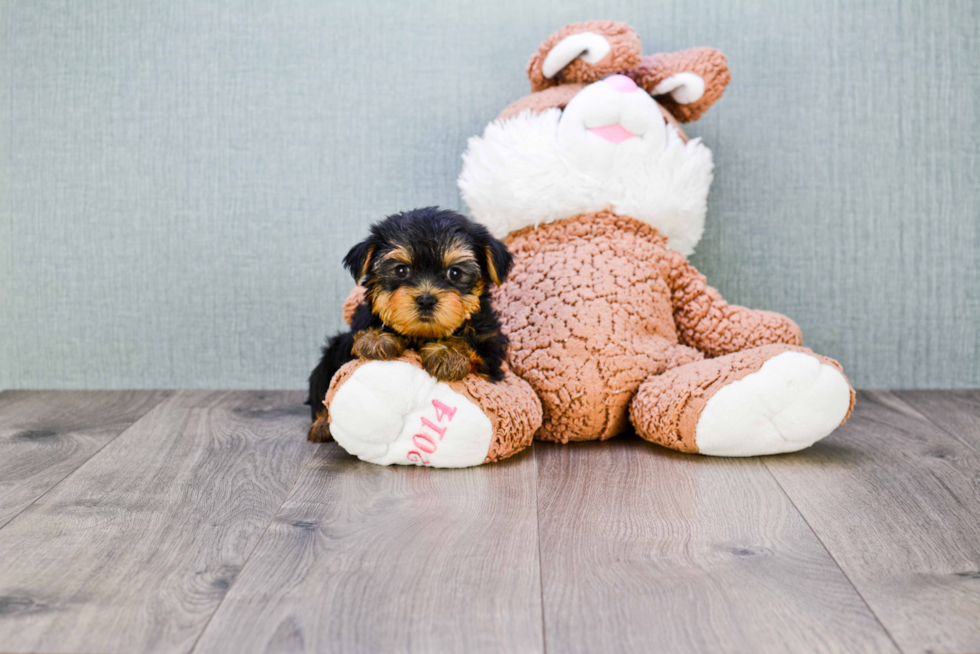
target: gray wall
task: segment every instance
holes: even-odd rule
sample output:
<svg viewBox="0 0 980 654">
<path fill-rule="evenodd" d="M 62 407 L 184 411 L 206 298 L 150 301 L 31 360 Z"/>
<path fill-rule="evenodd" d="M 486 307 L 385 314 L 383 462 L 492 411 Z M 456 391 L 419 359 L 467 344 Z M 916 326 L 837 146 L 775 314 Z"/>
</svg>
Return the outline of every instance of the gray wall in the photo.
<svg viewBox="0 0 980 654">
<path fill-rule="evenodd" d="M 709 44 L 727 53 L 735 77 L 723 99 L 687 132 L 704 138 L 717 157 L 706 235 L 693 261 L 731 302 L 786 312 L 801 324 L 808 346 L 840 360 L 857 387 L 980 387 L 978 175 L 980 56 L 978 4 L 970 0 L 738 3 L 727 0 L 628 1 L 356 2 L 46 2 L 0 2 L 0 387 L 302 387 L 324 333 L 340 328 L 339 307 L 351 285 L 338 261 L 372 221 L 394 211 L 427 204 L 461 207 L 455 183 L 465 142 L 505 105 L 527 92 L 524 63 L 542 39 L 563 23 L 600 17 L 627 21 L 639 30 L 648 53 Z"/>
</svg>

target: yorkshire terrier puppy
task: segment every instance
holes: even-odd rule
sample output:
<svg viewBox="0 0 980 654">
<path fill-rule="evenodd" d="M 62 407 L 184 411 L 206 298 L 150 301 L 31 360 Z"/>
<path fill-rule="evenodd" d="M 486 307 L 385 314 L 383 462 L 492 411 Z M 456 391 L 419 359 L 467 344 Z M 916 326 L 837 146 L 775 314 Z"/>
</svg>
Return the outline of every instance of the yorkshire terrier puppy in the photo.
<svg viewBox="0 0 980 654">
<path fill-rule="evenodd" d="M 314 422 L 307 439 L 318 442 L 329 440 L 328 417 L 323 401 L 332 378 L 339 368 L 353 359 L 384 360 L 396 359 L 407 349 L 417 350 L 427 373 L 442 381 L 456 381 L 473 372 L 496 382 L 504 378 L 501 366 L 506 355 L 507 337 L 500 332 L 500 323 L 490 301 L 490 286 L 501 284 L 512 266 L 512 257 L 504 244 L 490 235 L 486 228 L 453 211 L 430 207 L 392 215 L 371 227 L 369 238 L 350 249 L 343 262 L 356 281 L 366 287 L 365 299 L 354 312 L 350 331 L 331 337 L 323 349 L 321 360 L 310 376 L 308 401 Z"/>
</svg>

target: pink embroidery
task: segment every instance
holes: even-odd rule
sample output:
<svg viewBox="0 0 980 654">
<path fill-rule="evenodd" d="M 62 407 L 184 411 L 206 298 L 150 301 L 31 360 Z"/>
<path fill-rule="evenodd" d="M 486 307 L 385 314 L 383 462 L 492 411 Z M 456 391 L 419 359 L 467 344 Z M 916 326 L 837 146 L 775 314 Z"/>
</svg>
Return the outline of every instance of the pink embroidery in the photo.
<svg viewBox="0 0 980 654">
<path fill-rule="evenodd" d="M 440 423 L 444 416 L 448 415 L 448 421 L 451 421 L 457 409 L 456 407 L 449 407 L 437 399 L 433 399 L 431 403 L 436 410 L 437 419 Z"/>
<path fill-rule="evenodd" d="M 444 437 L 448 427 L 441 425 L 444 418 L 447 423 L 451 421 L 457 411 L 457 407 L 451 407 L 434 398 L 431 403 L 435 411 L 435 416 L 438 424 L 434 423 L 427 417 L 421 416 L 422 429 L 414 435 L 412 441 L 417 450 L 412 450 L 407 453 L 407 457 L 410 462 L 425 465 L 431 465 L 431 461 L 424 455 L 433 453 L 438 449 L 438 444 L 435 439 L 423 430 L 427 427 L 437 436 L 440 442 Z"/>
<path fill-rule="evenodd" d="M 447 427 L 441 427 L 433 423 L 427 418 L 423 416 L 420 421 L 424 424 L 423 425 L 428 427 L 438 434 L 440 441 L 444 437 Z"/>
<path fill-rule="evenodd" d="M 413 436 L 413 443 L 422 451 L 430 454 L 435 452 L 437 448 L 434 440 L 429 435 L 422 433 L 420 433 Z"/>
</svg>

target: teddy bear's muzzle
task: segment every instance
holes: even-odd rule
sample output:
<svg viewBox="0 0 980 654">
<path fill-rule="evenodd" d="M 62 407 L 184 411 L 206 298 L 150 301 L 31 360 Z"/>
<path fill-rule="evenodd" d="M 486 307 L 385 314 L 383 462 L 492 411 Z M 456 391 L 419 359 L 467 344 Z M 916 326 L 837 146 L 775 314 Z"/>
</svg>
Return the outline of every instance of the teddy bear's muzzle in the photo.
<svg viewBox="0 0 980 654">
<path fill-rule="evenodd" d="M 590 174 L 597 174 L 624 156 L 623 149 L 642 151 L 652 157 L 659 156 L 666 144 L 666 122 L 654 99 L 630 78 L 623 75 L 612 75 L 581 90 L 566 106 L 559 121 L 557 136 L 559 146 L 576 168 Z"/>
</svg>

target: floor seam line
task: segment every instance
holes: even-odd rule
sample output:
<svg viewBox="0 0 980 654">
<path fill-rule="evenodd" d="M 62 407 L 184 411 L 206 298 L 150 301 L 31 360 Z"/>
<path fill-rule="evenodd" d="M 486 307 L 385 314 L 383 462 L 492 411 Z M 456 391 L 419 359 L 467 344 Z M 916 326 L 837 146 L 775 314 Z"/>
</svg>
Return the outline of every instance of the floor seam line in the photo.
<svg viewBox="0 0 980 654">
<path fill-rule="evenodd" d="M 96 450 L 84 461 L 51 486 L 40 495 L 35 498 L 20 511 L 10 517 L 7 521 L 0 525 L 0 531 L 8 525 L 33 506 L 41 499 L 60 486 L 66 480 L 75 474 L 91 461 L 107 447 L 138 424 L 150 413 L 164 402 L 170 399 L 174 395 L 170 394 L 163 397 L 149 408 L 132 423 L 109 440 Z"/>
<path fill-rule="evenodd" d="M 806 517 L 769 467 L 767 462 L 763 460 L 763 465 L 770 476 L 787 499 L 825 552 L 844 577 L 888 638 L 893 644 L 898 652 L 905 653 L 905 651 L 899 644 L 889 630 L 847 573 L 840 564 L 814 528 L 809 522 Z"/>
<path fill-rule="evenodd" d="M 228 596 L 257 549 L 267 534 L 269 528 L 281 511 L 283 507 L 295 490 L 298 483 L 316 454 L 323 445 L 314 447 L 286 495 L 272 516 L 253 547 L 247 555 L 234 579 L 200 631 L 188 653 L 193 654 L 211 622 Z"/>
<path fill-rule="evenodd" d="M 935 427 L 959 443 L 980 454 L 980 445 L 976 445 L 963 439 L 940 424 L 919 410 L 913 405 L 902 398 L 901 393 L 904 391 L 883 391 L 890 394 L 911 410 Z"/>
</svg>

